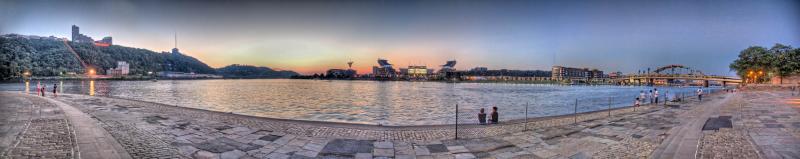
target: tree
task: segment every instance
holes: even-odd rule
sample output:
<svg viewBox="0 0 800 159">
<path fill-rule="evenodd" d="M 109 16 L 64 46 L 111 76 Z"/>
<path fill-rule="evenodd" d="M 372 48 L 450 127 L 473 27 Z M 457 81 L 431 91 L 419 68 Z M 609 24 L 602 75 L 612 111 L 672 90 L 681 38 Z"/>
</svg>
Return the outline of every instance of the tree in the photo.
<svg viewBox="0 0 800 159">
<path fill-rule="evenodd" d="M 771 54 L 775 58 L 772 63 L 773 70 L 777 75 L 781 77 L 779 82 L 782 83 L 783 78 L 789 75 L 794 73 L 797 69 L 793 63 L 797 63 L 797 61 L 792 61 L 790 56 L 795 49 L 793 49 L 789 46 L 784 45 L 780 44 L 777 44 L 769 50 L 769 54 Z"/>
<path fill-rule="evenodd" d="M 800 69 L 800 49 L 794 49 L 790 46 L 779 44 L 775 44 L 772 48 L 768 49 L 760 46 L 752 46 L 740 52 L 739 56 L 734 62 L 729 65 L 730 69 L 736 71 L 739 76 L 743 78 L 750 78 L 754 76 L 758 77 L 756 82 L 762 82 L 766 81 L 771 77 L 776 75 L 782 77 L 797 73 Z M 764 72 L 764 74 L 760 74 L 756 72 Z"/>
</svg>

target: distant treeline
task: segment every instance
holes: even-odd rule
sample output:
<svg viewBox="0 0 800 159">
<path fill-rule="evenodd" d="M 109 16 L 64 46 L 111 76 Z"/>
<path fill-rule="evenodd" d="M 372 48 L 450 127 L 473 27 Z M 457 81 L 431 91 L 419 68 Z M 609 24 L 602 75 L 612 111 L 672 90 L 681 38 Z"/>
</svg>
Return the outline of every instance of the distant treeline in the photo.
<svg viewBox="0 0 800 159">
<path fill-rule="evenodd" d="M 83 67 L 76 57 L 68 50 L 63 41 L 55 38 L 39 37 L 10 34 L 0 36 L 0 80 L 6 80 L 23 76 L 23 72 L 30 72 L 34 76 L 61 76 L 69 73 L 84 74 L 87 69 Z M 149 72 L 169 71 L 180 72 L 192 72 L 202 74 L 217 74 L 217 70 L 198 60 L 193 57 L 181 54 L 165 53 L 160 53 L 144 49 L 114 45 L 107 47 L 96 46 L 90 43 L 78 43 L 68 42 L 88 67 L 95 69 L 98 74 L 104 74 L 107 69 L 117 67 L 117 61 L 124 61 L 130 64 L 130 75 L 145 75 Z M 297 73 L 289 71 L 275 71 L 269 68 L 240 65 L 232 65 L 219 69 L 220 75 L 227 76 L 276 78 L 287 78 Z"/>
<path fill-rule="evenodd" d="M 298 73 L 291 71 L 277 71 L 267 67 L 262 67 L 246 65 L 234 64 L 228 66 L 217 69 L 217 74 L 222 76 L 226 78 L 287 78 L 299 75 Z"/>
</svg>

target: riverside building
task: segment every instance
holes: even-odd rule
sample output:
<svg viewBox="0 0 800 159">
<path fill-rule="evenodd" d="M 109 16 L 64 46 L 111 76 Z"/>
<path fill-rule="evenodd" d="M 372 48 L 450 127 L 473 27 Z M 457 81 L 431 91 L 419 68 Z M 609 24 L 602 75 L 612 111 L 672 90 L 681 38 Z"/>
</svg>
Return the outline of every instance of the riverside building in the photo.
<svg viewBox="0 0 800 159">
<path fill-rule="evenodd" d="M 552 66 L 552 72 L 551 79 L 555 81 L 560 81 L 583 82 L 595 82 L 593 83 L 602 82 L 608 82 L 609 76 L 605 74 L 601 71 L 597 69 L 582 68 L 578 68 L 559 66 Z"/>
</svg>

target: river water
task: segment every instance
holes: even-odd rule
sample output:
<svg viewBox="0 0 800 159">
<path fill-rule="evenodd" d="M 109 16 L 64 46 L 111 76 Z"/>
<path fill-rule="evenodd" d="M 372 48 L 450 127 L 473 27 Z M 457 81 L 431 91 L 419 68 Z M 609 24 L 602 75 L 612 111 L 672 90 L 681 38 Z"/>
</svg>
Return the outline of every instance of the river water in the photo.
<svg viewBox="0 0 800 159">
<path fill-rule="evenodd" d="M 239 79 L 235 80 L 161 80 L 156 82 L 150 81 L 46 81 L 49 95 L 52 91 L 52 84 L 57 83 L 62 85 L 58 91 L 65 93 L 82 94 L 140 100 L 179 106 L 264 117 L 303 120 L 386 125 L 431 125 L 455 123 L 456 105 L 458 105 L 459 123 L 477 123 L 477 114 L 480 108 L 485 108 L 487 114 L 491 112 L 492 105 L 498 107 L 501 121 L 525 118 L 527 106 L 527 117 L 537 117 L 570 114 L 574 113 L 576 107 L 581 112 L 601 110 L 632 105 L 641 91 L 653 89 L 655 87 L 629 86 L 577 86 L 533 84 L 480 83 L 407 82 L 403 81 L 347 81 L 272 79 Z M 669 97 L 682 94 L 692 95 L 699 87 L 656 87 L 662 95 L 668 92 Z M 25 83 L 0 83 L 0 90 L 11 91 L 24 91 Z M 35 90 L 36 80 L 30 83 L 30 90 Z M 707 92 L 721 88 L 702 88 Z"/>
</svg>

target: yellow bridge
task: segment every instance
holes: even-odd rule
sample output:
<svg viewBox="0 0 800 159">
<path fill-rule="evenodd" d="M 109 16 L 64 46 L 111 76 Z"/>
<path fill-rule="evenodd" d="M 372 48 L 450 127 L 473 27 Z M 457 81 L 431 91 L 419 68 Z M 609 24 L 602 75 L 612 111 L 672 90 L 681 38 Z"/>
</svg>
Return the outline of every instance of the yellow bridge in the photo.
<svg viewBox="0 0 800 159">
<path fill-rule="evenodd" d="M 727 86 L 733 84 L 738 84 L 743 83 L 741 79 L 733 77 L 709 75 L 706 75 L 699 71 L 691 71 L 691 73 L 675 73 L 675 69 L 682 70 L 689 70 L 688 67 L 681 65 L 667 65 L 669 66 L 664 66 L 657 69 L 652 73 L 635 74 L 627 75 L 614 79 L 611 81 L 621 85 L 670 85 L 678 83 L 675 81 L 685 81 L 689 84 L 701 85 L 705 87 L 709 87 L 711 81 L 720 83 L 723 86 Z M 672 70 L 672 73 L 666 73 L 667 70 Z"/>
</svg>

